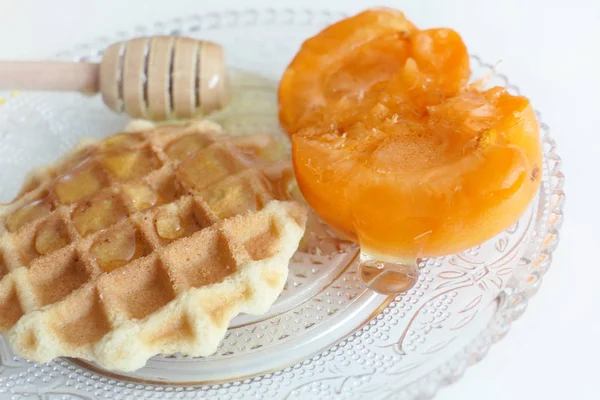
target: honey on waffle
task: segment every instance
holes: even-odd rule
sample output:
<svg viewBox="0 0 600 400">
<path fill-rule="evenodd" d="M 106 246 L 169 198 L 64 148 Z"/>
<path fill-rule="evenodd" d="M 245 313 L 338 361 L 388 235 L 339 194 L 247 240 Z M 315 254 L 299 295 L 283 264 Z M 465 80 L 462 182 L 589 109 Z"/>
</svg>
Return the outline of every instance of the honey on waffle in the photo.
<svg viewBox="0 0 600 400">
<path fill-rule="evenodd" d="M 12 203 L 0 207 L 0 328 L 15 351 L 26 358 L 43 362 L 58 356 L 78 357 L 94 361 L 107 368 L 128 371 L 142 367 L 148 358 L 158 353 L 182 352 L 193 356 L 208 355 L 215 351 L 231 319 L 240 312 L 264 313 L 282 291 L 287 275 L 287 266 L 304 232 L 306 213 L 305 207 L 291 198 L 295 189 L 290 160 L 286 160 L 277 143 L 268 135 L 228 137 L 217 124 L 202 121 L 188 125 L 155 127 L 144 131 L 118 134 L 98 142 L 84 144 L 58 162 L 31 175 L 23 190 Z"/>
</svg>

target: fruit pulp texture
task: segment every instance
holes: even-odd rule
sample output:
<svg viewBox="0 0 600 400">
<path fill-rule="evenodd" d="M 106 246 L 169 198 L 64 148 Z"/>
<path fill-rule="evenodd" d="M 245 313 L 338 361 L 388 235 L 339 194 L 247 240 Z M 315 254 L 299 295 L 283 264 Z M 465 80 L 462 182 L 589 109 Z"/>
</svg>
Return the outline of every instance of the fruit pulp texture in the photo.
<svg viewBox="0 0 600 400">
<path fill-rule="evenodd" d="M 328 57 L 314 51 L 319 35 L 309 40 L 311 47 L 303 47 L 284 75 L 280 89 L 280 116 L 282 124 L 291 137 L 295 174 L 304 197 L 320 216 L 336 230 L 360 244 L 363 252 L 377 258 L 389 261 L 413 260 L 417 257 L 452 254 L 482 243 L 513 224 L 527 208 L 539 187 L 542 164 L 538 125 L 529 101 L 525 97 L 511 95 L 503 88 L 480 90 L 478 84 L 467 84 L 470 73 L 468 54 L 459 34 L 447 29 L 418 30 L 411 28 L 396 36 L 404 45 L 390 46 L 389 52 L 398 56 L 395 60 L 389 53 L 365 50 L 372 44 L 379 47 L 383 36 L 372 37 L 371 42 L 358 46 L 347 43 L 328 50 L 347 52 L 344 56 Z M 394 59 L 394 72 L 367 88 L 353 86 L 355 82 L 364 82 L 364 71 L 345 61 L 360 58 L 361 54 L 374 60 L 362 59 L 362 66 Z M 310 96 L 303 98 L 299 92 L 290 97 L 285 91 L 301 88 L 306 81 L 314 81 Z M 321 65 L 323 57 L 337 60 L 329 70 L 309 69 Z M 339 70 L 345 75 L 330 86 L 332 74 L 341 76 Z M 364 25 L 356 25 L 356 30 L 369 29 Z M 339 94 L 333 100 L 328 93 Z"/>
</svg>

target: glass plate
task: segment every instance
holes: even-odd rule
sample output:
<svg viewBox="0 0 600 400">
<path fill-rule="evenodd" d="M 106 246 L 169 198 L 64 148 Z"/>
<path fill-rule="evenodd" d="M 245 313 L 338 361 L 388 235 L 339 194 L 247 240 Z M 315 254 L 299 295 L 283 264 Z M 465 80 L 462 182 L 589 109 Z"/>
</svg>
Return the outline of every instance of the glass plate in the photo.
<svg viewBox="0 0 600 400">
<path fill-rule="evenodd" d="M 504 336 L 513 321 L 524 312 L 529 298 L 536 292 L 551 261 L 562 219 L 563 175 L 547 125 L 540 124 L 544 151 L 543 181 L 535 201 L 518 222 L 492 240 L 461 254 L 422 261 L 418 285 L 408 292 L 392 298 L 368 292 L 359 283 L 355 274 L 357 246 L 341 240 L 316 218 L 312 219 L 308 239 L 292 260 L 285 292 L 265 316 L 237 316 L 215 355 L 196 359 L 177 354 L 155 356 L 144 369 L 128 374 L 109 372 L 81 360 L 61 359 L 42 365 L 14 356 L 4 341 L 0 341 L 0 398 L 85 399 L 129 399 L 206 398 L 239 399 L 273 398 L 282 399 L 345 399 L 430 398 L 440 387 L 458 379 L 466 368 L 483 357 L 492 343 Z M 281 136 L 276 117 L 276 81 L 303 40 L 344 15 L 321 11 L 263 9 L 201 15 L 133 29 L 59 55 L 61 59 L 97 61 L 106 45 L 138 35 L 179 34 L 217 41 L 225 47 L 231 69 L 235 94 L 231 108 L 211 116 L 235 134 L 263 131 Z M 27 170 L 52 161 L 83 137 L 103 137 L 121 129 L 128 118 L 111 113 L 97 97 L 86 97 L 76 94 L 3 94 L 7 100 L 0 108 L 0 201 L 8 201 L 15 195 Z M 474 79 L 491 73 L 490 84 L 507 86 L 514 94 L 520 91 L 476 56 L 472 56 Z"/>
</svg>

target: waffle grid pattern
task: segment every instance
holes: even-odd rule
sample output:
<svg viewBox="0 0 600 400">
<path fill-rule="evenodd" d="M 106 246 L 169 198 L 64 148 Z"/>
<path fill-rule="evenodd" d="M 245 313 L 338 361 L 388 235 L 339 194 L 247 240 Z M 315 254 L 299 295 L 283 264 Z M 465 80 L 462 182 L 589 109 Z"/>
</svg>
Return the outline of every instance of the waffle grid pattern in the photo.
<svg viewBox="0 0 600 400">
<path fill-rule="evenodd" d="M 141 367 L 148 358 L 157 353 L 185 352 L 191 355 L 208 355 L 215 350 L 231 319 L 240 312 L 258 313 L 266 311 L 282 290 L 287 276 L 287 265 L 302 235 L 305 222 L 305 210 L 296 202 L 287 201 L 279 184 L 284 176 L 292 176 L 290 163 L 257 162 L 261 152 L 273 143 L 268 136 L 233 138 L 223 135 L 218 125 L 204 121 L 187 126 L 156 128 L 148 131 L 118 135 L 94 145 L 85 145 L 52 167 L 37 172 L 14 202 L 0 210 L 3 222 L 0 226 L 0 332 L 6 332 L 12 346 L 23 356 L 44 362 L 57 356 L 74 356 L 96 361 L 108 368 L 131 370 Z M 29 208 L 31 212 L 19 222 L 20 210 Z"/>
</svg>

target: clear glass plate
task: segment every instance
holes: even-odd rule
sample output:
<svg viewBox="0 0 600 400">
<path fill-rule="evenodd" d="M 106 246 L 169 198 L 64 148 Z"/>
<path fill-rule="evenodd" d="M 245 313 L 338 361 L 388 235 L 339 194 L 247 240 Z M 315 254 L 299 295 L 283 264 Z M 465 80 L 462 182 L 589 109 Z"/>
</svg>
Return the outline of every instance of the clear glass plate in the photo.
<svg viewBox="0 0 600 400">
<path fill-rule="evenodd" d="M 529 298 L 536 292 L 551 261 L 562 219 L 563 175 L 547 125 L 540 124 L 544 151 L 544 168 L 541 188 L 533 204 L 517 223 L 493 239 L 462 254 L 422 261 L 419 281 L 413 290 L 395 297 L 377 295 L 364 289 L 355 276 L 357 247 L 340 239 L 314 217 L 307 242 L 293 257 L 286 289 L 272 309 L 264 316 L 237 316 L 215 355 L 195 359 L 181 355 L 156 355 L 143 370 L 126 374 L 109 372 L 81 360 L 59 359 L 44 365 L 14 357 L 4 341 L 0 340 L 0 398 L 85 399 L 107 398 L 116 399 L 217 398 L 228 399 L 272 398 L 283 399 L 345 399 L 430 398 L 440 387 L 458 379 L 466 368 L 483 357 L 492 343 L 504 336 L 513 321 L 524 312 Z M 276 81 L 304 39 L 344 15 L 320 11 L 263 9 L 201 15 L 136 29 L 60 54 L 59 59 L 98 60 L 106 45 L 137 35 L 180 34 L 217 41 L 225 47 L 232 71 L 235 94 L 231 108 L 211 116 L 235 134 L 263 131 L 281 136 L 276 117 Z M 83 137 L 102 137 L 122 129 L 128 118 L 111 113 L 98 98 L 73 94 L 2 94 L 7 100 L 0 108 L 0 201 L 8 201 L 15 195 L 27 170 L 51 162 Z M 519 90 L 503 76 L 491 72 L 491 66 L 472 56 L 474 79 L 491 73 L 490 85 L 503 85 L 518 94 Z"/>
</svg>

